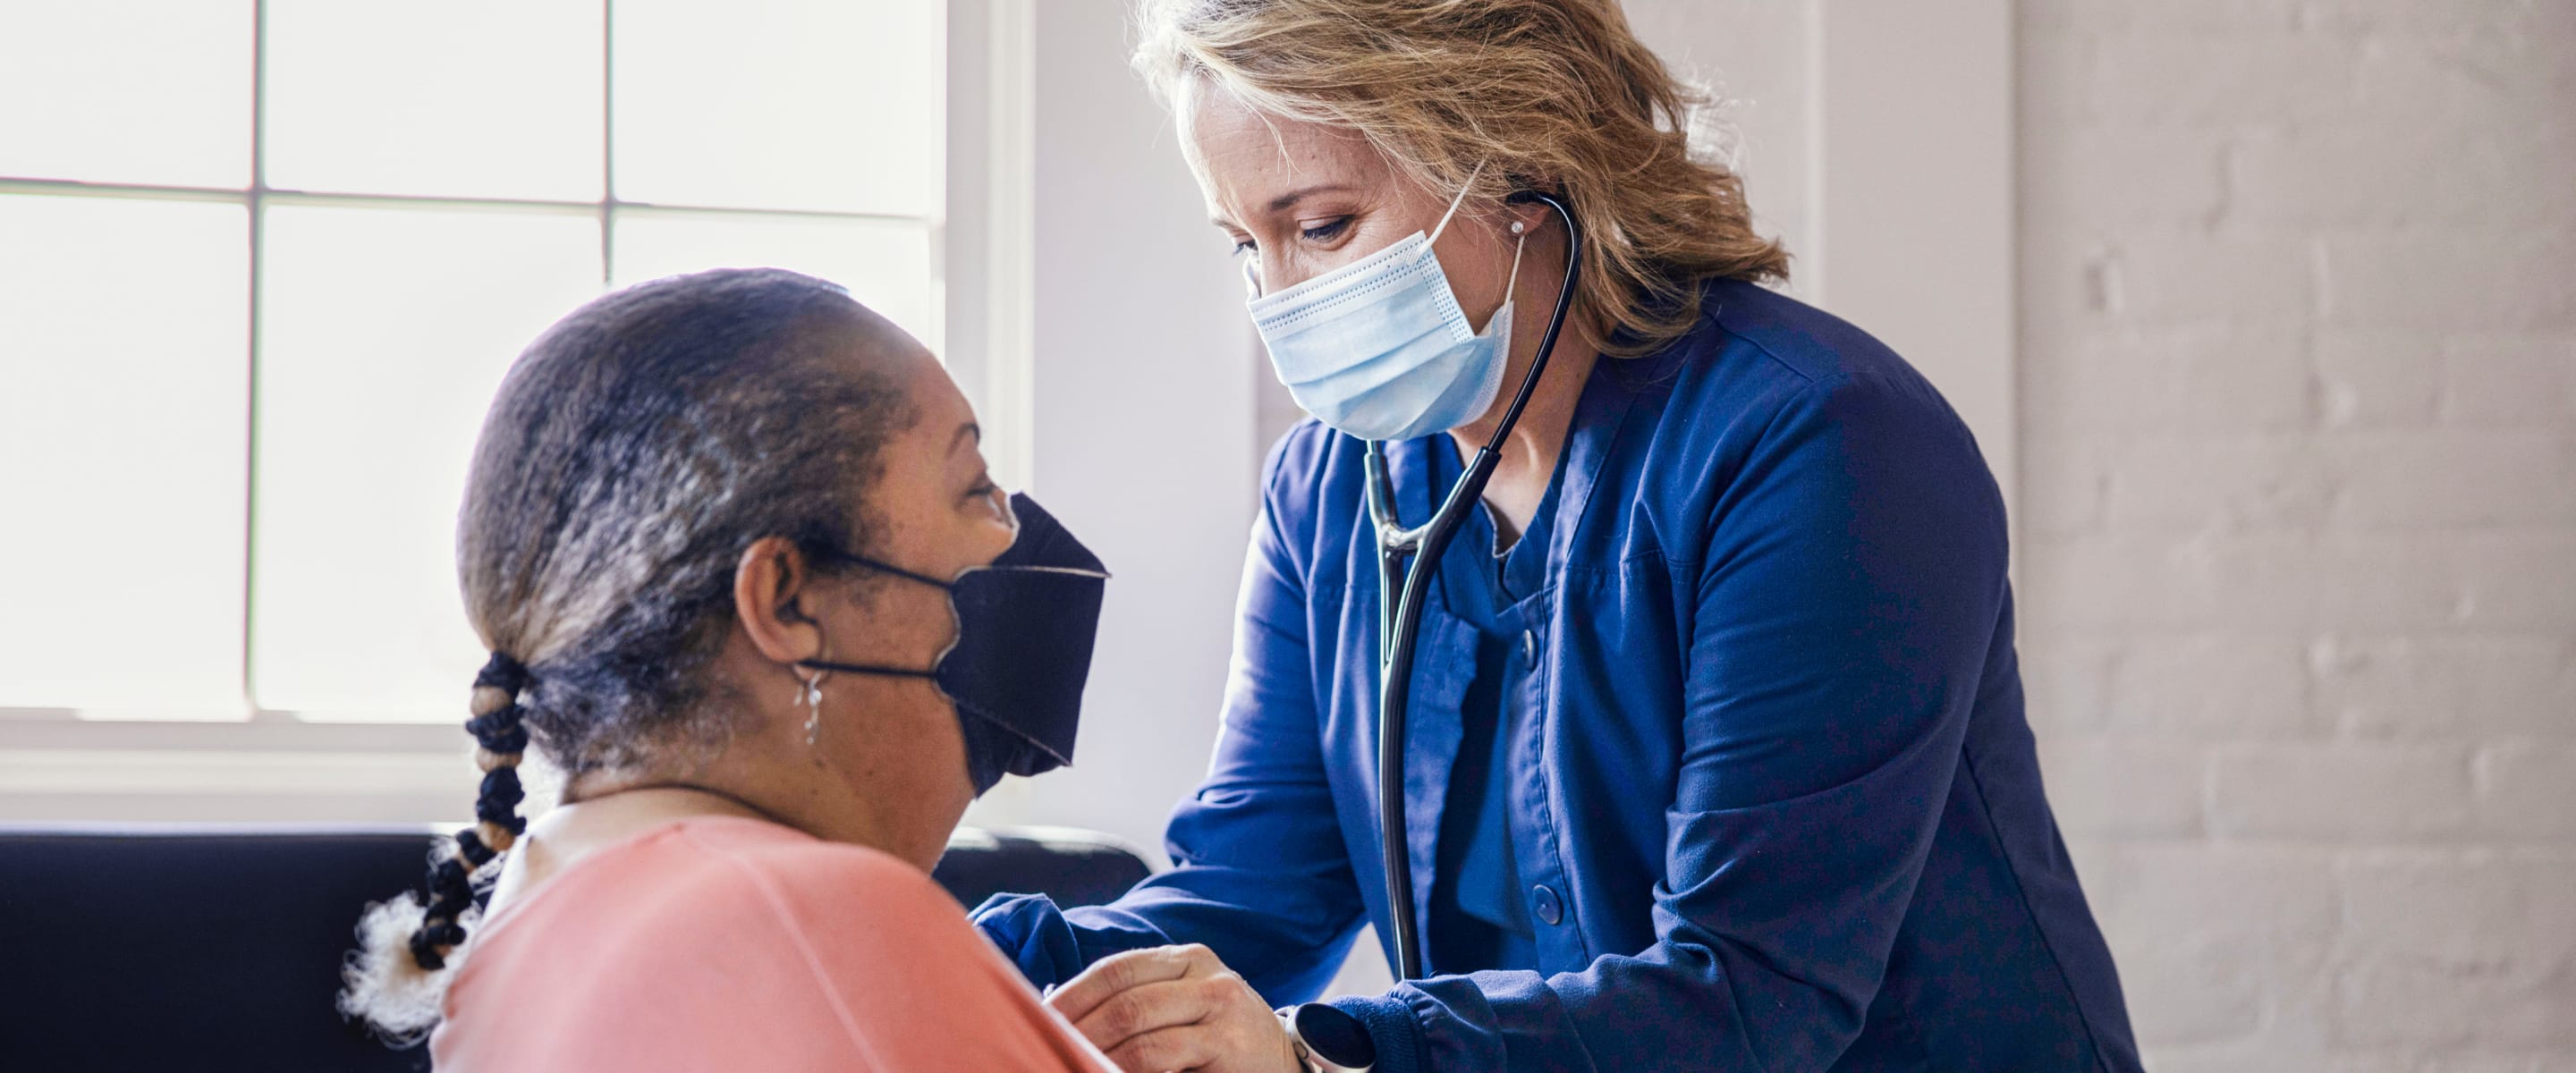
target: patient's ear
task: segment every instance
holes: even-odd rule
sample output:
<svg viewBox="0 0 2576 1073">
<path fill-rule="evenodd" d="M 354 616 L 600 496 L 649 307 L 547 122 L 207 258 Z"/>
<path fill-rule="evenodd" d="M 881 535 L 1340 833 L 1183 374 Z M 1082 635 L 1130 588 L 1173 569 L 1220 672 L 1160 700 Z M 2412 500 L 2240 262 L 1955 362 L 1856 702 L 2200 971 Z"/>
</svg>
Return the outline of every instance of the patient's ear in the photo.
<svg viewBox="0 0 2576 1073">
<path fill-rule="evenodd" d="M 823 640 L 819 624 L 804 611 L 804 603 L 814 598 L 812 587 L 815 577 L 808 561 L 792 541 L 776 536 L 759 539 L 746 549 L 738 562 L 733 589 L 736 618 L 756 649 L 774 661 L 788 664 L 821 656 Z"/>
</svg>

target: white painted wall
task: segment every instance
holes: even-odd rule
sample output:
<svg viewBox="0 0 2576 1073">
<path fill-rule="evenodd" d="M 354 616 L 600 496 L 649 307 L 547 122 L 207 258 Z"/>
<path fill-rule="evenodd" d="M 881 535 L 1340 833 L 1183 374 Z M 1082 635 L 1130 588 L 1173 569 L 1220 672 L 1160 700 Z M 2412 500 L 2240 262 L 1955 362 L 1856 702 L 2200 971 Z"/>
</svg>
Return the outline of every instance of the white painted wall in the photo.
<svg viewBox="0 0 2576 1073">
<path fill-rule="evenodd" d="M 1728 151 L 1744 181 L 1758 231 L 1784 240 L 1794 260 L 1787 292 L 1813 302 L 1819 296 L 1813 285 L 1821 239 L 1813 177 L 1823 140 L 1817 122 L 1821 98 L 1816 81 L 1821 76 L 1819 18 L 1813 0 L 1630 0 L 1624 5 L 1633 28 L 1674 72 L 1712 92 L 1719 104 L 1708 116 L 1706 145 Z"/>
<path fill-rule="evenodd" d="M 2014 347 L 2011 7 L 2008 0 L 1948 0 L 1935 4 L 1880 0 L 1630 0 L 1625 6 L 1637 31 L 1670 65 L 1712 88 L 1721 100 L 1715 132 L 1731 140 L 1759 229 L 1785 240 L 1794 258 L 1788 292 L 1852 321 L 1897 350 L 1936 384 L 1973 430 L 2010 506 L 2016 504 L 2017 466 Z"/>
<path fill-rule="evenodd" d="M 1821 304 L 1885 341 L 1926 375 L 1971 428 L 2011 510 L 2018 508 L 2013 239 L 2011 0 L 1873 0 L 1818 3 L 1812 114 L 1822 137 L 1810 161 L 1813 284 Z"/>
<path fill-rule="evenodd" d="M 2118 961 L 2149 1067 L 2164 1070 L 2534 1071 L 2576 1069 L 2576 178 L 2576 4 L 2436 0 L 2131 3 L 2025 0 L 2018 17 L 2025 674 L 2053 802 Z"/>
<path fill-rule="evenodd" d="M 1256 502 L 1253 385 L 1241 280 L 1178 151 L 1171 124 L 1127 65 L 1126 5 L 1108 0 L 1036 3 L 1033 462 L 1030 489 L 1113 569 L 1075 767 L 1004 789 L 978 816 L 1100 828 L 1156 849 L 1168 811 L 1202 777 L 1213 744 L 1243 552 Z"/>
</svg>

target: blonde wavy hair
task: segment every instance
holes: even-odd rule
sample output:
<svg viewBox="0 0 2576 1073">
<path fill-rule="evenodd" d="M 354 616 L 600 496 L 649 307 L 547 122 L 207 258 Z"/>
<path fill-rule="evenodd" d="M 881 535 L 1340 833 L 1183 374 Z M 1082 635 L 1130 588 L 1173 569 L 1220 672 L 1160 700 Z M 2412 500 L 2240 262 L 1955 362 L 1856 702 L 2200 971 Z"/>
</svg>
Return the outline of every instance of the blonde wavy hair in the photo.
<svg viewBox="0 0 2576 1073">
<path fill-rule="evenodd" d="M 1604 349 L 1622 357 L 1652 352 L 1687 332 L 1700 316 L 1700 282 L 1713 278 L 1755 281 L 1786 279 L 1789 257 L 1779 242 L 1755 234 L 1740 178 L 1727 164 L 1692 150 L 1689 126 L 1708 96 L 1677 78 L 1633 33 L 1615 0 L 1140 0 L 1135 65 L 1168 107 L 1194 79 L 1261 111 L 1356 131 L 1411 180 L 1444 192 L 1475 183 L 1469 197 L 1499 199 L 1520 188 L 1548 189 L 1566 197 L 1586 234 L 1580 297 L 1610 335 Z"/>
</svg>

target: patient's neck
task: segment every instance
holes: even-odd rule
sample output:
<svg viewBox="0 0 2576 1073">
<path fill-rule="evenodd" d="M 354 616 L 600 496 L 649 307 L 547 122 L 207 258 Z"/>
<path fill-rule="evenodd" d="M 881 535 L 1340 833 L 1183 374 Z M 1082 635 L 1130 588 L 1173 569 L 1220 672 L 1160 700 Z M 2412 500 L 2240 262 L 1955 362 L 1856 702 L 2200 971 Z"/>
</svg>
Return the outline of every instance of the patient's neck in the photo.
<svg viewBox="0 0 2576 1073">
<path fill-rule="evenodd" d="M 892 836 L 876 804 L 829 770 L 818 770 L 811 764 L 735 763 L 730 755 L 687 772 L 588 773 L 567 783 L 564 804 L 544 819 L 561 824 L 559 837 L 592 836 L 612 839 L 674 820 L 698 816 L 738 816 L 780 824 L 827 840 L 897 852 L 901 840 Z"/>
<path fill-rule="evenodd" d="M 737 817 L 779 824 L 831 841 L 867 846 L 909 857 L 881 831 L 873 811 L 857 800 L 832 801 L 833 807 L 799 809 L 796 792 L 773 778 L 762 792 L 742 793 L 700 773 L 695 779 L 645 773 L 592 772 L 568 781 L 564 803 L 533 820 L 505 863 L 490 905 L 492 911 L 529 894 L 587 857 L 669 823 L 700 817 Z"/>
<path fill-rule="evenodd" d="M 934 867 L 971 796 L 954 732 L 941 742 L 921 728 L 954 727 L 956 716 L 936 685 L 924 679 L 835 676 L 824 691 L 819 713 L 789 701 L 787 689 L 734 689 L 736 696 L 769 699 L 770 707 L 728 714 L 735 730 L 712 757 L 677 749 L 635 768 L 583 772 L 566 780 L 561 805 L 535 820 L 505 866 L 494 904 L 532 888 L 587 855 L 668 823 L 696 816 L 736 816 L 773 822 L 830 841 L 872 848 L 893 855 L 926 872 Z"/>
</svg>

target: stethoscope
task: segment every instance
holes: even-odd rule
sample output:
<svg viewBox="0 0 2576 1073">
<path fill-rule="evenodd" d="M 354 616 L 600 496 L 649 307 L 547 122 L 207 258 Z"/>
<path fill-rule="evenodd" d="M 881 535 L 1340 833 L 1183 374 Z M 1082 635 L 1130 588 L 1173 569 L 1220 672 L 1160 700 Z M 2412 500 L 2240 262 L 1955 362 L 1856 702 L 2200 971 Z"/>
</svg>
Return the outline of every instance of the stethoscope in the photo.
<svg viewBox="0 0 2576 1073">
<path fill-rule="evenodd" d="M 1464 519 L 1475 508 L 1499 458 L 1499 453 L 1543 374 L 1570 307 L 1578 279 L 1582 241 L 1581 225 L 1562 198 L 1539 190 L 1513 193 L 1506 202 L 1541 202 L 1564 220 L 1568 233 L 1563 283 L 1533 361 L 1495 430 L 1471 459 L 1428 523 L 1408 530 L 1398 523 L 1383 441 L 1365 441 L 1366 500 L 1375 536 L 1380 577 L 1380 688 L 1378 800 L 1382 857 L 1398 980 L 1420 978 L 1422 970 L 1405 823 L 1404 762 L 1410 680 L 1425 599 L 1439 562 Z"/>
</svg>

